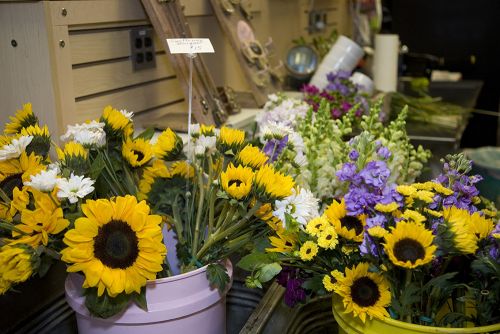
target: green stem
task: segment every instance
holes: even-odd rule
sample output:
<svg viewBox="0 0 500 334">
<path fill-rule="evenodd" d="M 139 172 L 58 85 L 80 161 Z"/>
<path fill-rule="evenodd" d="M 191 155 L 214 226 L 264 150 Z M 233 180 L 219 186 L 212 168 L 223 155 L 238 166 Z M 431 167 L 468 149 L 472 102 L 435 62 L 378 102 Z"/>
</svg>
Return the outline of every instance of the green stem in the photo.
<svg viewBox="0 0 500 334">
<path fill-rule="evenodd" d="M 217 228 L 219 228 L 220 225 L 225 218 L 226 218 L 227 212 L 231 207 L 231 205 L 226 201 L 224 204 L 223 208 L 220 214 L 214 227 Z"/>
<path fill-rule="evenodd" d="M 177 203 L 177 199 L 179 195 L 177 195 L 174 202 L 172 206 L 173 217 L 173 221 L 179 243 L 184 244 L 183 227 L 182 220 Z"/>
<path fill-rule="evenodd" d="M 197 251 L 198 247 L 198 241 L 200 233 L 200 227 L 203 209 L 204 199 L 205 195 L 205 191 L 203 183 L 203 176 L 202 171 L 198 171 L 198 182 L 200 186 L 200 192 L 198 204 L 196 217 L 196 221 L 194 235 L 192 247 L 192 256 L 194 257 Z"/>
<path fill-rule="evenodd" d="M 412 278 L 412 272 L 410 269 L 406 269 L 405 274 L 405 288 L 408 288 L 411 282 Z M 410 313 L 406 315 L 404 321 L 408 323 L 411 323 L 412 321 L 411 308 L 411 304 L 410 307 Z"/>
<path fill-rule="evenodd" d="M 212 232 L 214 222 L 215 200 L 216 200 L 215 187 L 213 187 L 213 161 L 211 155 L 209 155 L 209 162 L 208 160 L 209 168 L 209 185 L 208 183 L 209 191 L 209 214 L 208 230 L 207 232 L 209 236 Z"/>
</svg>

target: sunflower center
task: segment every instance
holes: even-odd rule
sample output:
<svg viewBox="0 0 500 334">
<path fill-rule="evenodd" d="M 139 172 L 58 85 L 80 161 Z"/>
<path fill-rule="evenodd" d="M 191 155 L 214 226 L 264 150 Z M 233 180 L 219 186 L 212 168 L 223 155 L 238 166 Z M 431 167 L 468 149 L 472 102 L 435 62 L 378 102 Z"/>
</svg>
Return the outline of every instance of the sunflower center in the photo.
<svg viewBox="0 0 500 334">
<path fill-rule="evenodd" d="M 236 185 L 236 187 L 239 187 L 243 182 L 241 180 L 235 179 L 234 180 L 230 180 L 228 183 L 228 186 L 231 187 L 232 185 Z"/>
<path fill-rule="evenodd" d="M 363 307 L 368 307 L 372 306 L 376 304 L 380 297 L 380 292 L 378 287 L 376 283 L 367 276 L 356 279 L 351 286 L 351 296 L 353 301 L 357 304 Z"/>
<path fill-rule="evenodd" d="M 361 220 L 354 216 L 344 216 L 344 217 L 340 219 L 341 223 L 342 226 L 347 228 L 349 230 L 354 229 L 356 234 L 357 235 L 361 234 L 363 230 L 363 226 Z"/>
<path fill-rule="evenodd" d="M 144 158 L 144 154 L 142 152 L 135 150 L 133 150 L 132 153 L 137 156 L 137 161 L 142 161 Z"/>
<path fill-rule="evenodd" d="M 111 268 L 125 269 L 133 264 L 137 258 L 139 253 L 138 243 L 138 239 L 135 233 L 129 225 L 122 221 L 117 221 L 113 220 L 99 228 L 98 233 L 94 240 L 94 255 L 105 265 Z"/>
<path fill-rule="evenodd" d="M 23 185 L 21 172 L 16 174 L 13 174 L 8 176 L 2 181 L 0 183 L 0 188 L 12 201 L 13 197 L 13 191 L 16 186 L 17 188 L 21 189 Z"/>
<path fill-rule="evenodd" d="M 404 238 L 396 242 L 394 246 L 394 254 L 396 258 L 400 261 L 405 262 L 409 261 L 413 264 L 419 259 L 425 259 L 425 250 L 421 243 L 416 240 L 408 238 Z"/>
</svg>

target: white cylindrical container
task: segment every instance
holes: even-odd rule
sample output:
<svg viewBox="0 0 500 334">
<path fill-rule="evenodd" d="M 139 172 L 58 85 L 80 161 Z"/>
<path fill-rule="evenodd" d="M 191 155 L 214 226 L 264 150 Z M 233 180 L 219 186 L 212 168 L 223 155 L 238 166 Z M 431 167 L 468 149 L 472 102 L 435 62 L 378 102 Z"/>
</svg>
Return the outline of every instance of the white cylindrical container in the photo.
<svg viewBox="0 0 500 334">
<path fill-rule="evenodd" d="M 362 57 L 364 52 L 360 46 L 350 39 L 341 35 L 337 40 L 320 64 L 317 70 L 311 79 L 310 84 L 314 85 L 321 89 L 323 89 L 328 84 L 327 75 L 328 73 L 342 70 L 351 72 L 356 66 L 359 61 Z"/>
<path fill-rule="evenodd" d="M 377 34 L 375 38 L 375 50 L 373 66 L 373 74 L 375 86 L 376 89 L 383 92 L 391 92 L 396 91 L 397 85 L 398 60 L 399 42 L 399 36 L 395 34 Z"/>
<path fill-rule="evenodd" d="M 364 74 L 359 72 L 355 72 L 349 79 L 351 82 L 359 86 L 359 90 L 371 96 L 373 94 L 374 90 L 374 85 L 373 81 L 369 77 Z"/>
</svg>

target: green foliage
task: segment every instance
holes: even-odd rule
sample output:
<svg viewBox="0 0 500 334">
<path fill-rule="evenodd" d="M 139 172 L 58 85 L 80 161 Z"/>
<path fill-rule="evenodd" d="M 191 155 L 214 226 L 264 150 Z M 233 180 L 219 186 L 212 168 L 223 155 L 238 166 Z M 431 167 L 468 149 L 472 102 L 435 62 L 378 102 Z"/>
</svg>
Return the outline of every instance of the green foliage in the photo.
<svg viewBox="0 0 500 334">
<path fill-rule="evenodd" d="M 118 295 L 112 298 L 105 293 L 101 296 L 97 296 L 97 288 L 90 288 L 85 290 L 85 305 L 89 311 L 92 316 L 103 318 L 108 318 L 119 313 L 125 309 L 128 305 L 133 295 L 128 295 L 124 293 Z"/>
<path fill-rule="evenodd" d="M 218 288 L 221 293 L 224 292 L 227 285 L 230 281 L 230 278 L 225 267 L 219 263 L 212 263 L 207 266 L 207 277 L 209 281 L 212 286 Z"/>
</svg>

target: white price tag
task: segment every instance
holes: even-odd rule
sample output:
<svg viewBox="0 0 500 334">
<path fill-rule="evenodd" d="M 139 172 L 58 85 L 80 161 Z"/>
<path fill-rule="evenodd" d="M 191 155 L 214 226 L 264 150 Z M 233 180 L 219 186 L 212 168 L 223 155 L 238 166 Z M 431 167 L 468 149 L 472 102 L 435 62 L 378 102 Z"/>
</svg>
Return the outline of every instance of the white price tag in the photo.
<svg viewBox="0 0 500 334">
<path fill-rule="evenodd" d="M 207 38 L 178 38 L 174 39 L 167 39 L 167 43 L 171 54 L 184 54 L 207 53 L 214 53 L 214 49 L 209 39 Z"/>
</svg>

